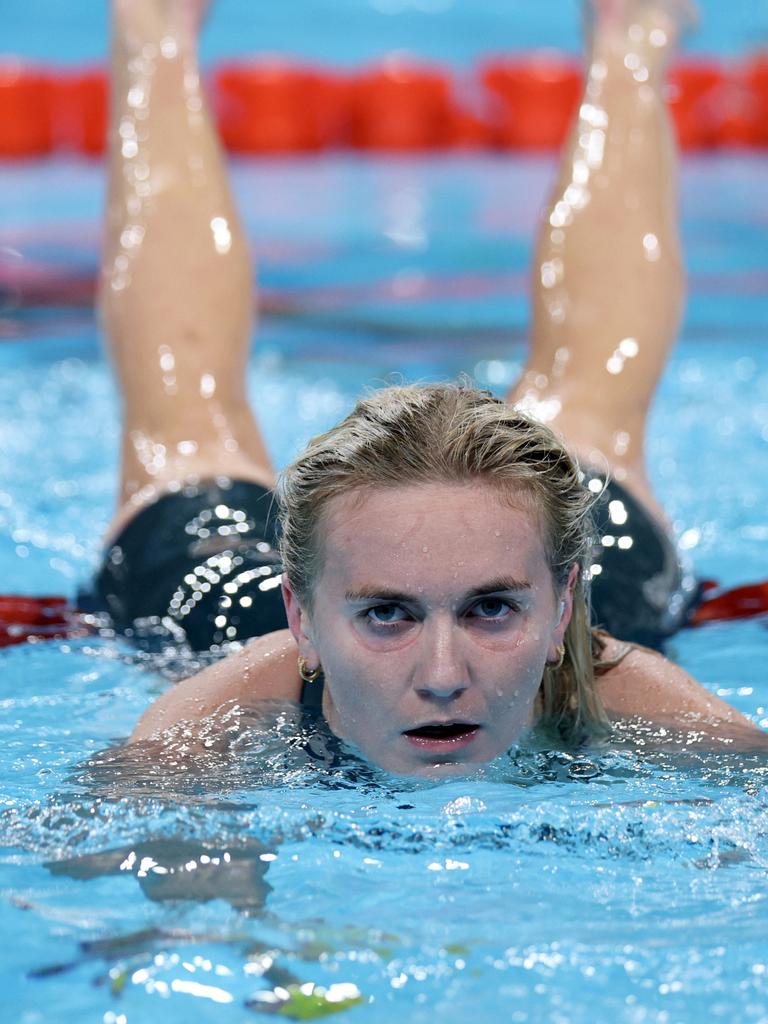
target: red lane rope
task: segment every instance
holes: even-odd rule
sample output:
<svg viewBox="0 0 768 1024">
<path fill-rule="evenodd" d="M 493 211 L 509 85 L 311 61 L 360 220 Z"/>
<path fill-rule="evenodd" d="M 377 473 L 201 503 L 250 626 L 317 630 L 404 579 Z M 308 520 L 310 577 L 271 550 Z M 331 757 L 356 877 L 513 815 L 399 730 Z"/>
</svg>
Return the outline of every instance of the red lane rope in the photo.
<svg viewBox="0 0 768 1024">
<path fill-rule="evenodd" d="M 32 640 L 46 640 L 63 638 L 83 631 L 77 615 L 66 597 L 56 596 L 34 597 L 15 595 L 0 595 L 0 648 L 23 643 Z"/>
<path fill-rule="evenodd" d="M 768 581 L 744 585 L 707 596 L 693 613 L 688 625 L 698 626 L 711 622 L 723 621 L 748 618 L 768 613 Z M 706 593 L 710 593 L 716 587 L 711 587 Z"/>
<path fill-rule="evenodd" d="M 410 152 L 446 148 L 548 149 L 561 145 L 579 100 L 582 73 L 578 62 L 569 56 L 546 52 L 483 59 L 470 72 L 460 73 L 400 55 L 390 55 L 375 66 L 348 73 L 274 57 L 219 64 L 209 75 L 209 89 L 220 135 L 230 151 L 255 154 L 314 152 L 331 147 Z M 0 158 L 35 157 L 60 149 L 98 156 L 104 152 L 108 117 L 108 83 L 104 67 L 70 70 L 28 66 L 19 57 L 0 60 Z M 722 146 L 768 147 L 768 52 L 760 52 L 731 62 L 708 57 L 680 59 L 670 70 L 668 91 L 670 107 L 681 146 L 694 149 Z"/>
</svg>

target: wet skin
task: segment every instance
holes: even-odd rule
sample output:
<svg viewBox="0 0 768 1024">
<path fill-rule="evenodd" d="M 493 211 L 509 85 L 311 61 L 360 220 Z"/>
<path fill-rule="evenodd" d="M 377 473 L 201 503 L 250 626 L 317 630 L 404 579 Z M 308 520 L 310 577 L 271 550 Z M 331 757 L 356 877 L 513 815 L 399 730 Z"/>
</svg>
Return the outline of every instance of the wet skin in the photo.
<svg viewBox="0 0 768 1024">
<path fill-rule="evenodd" d="M 333 732 L 355 744 L 367 758 L 396 774 L 451 775 L 490 760 L 508 750 L 531 724 L 537 695 L 546 661 L 555 659 L 571 614 L 571 585 L 557 589 L 548 564 L 540 526 L 523 495 L 508 497 L 489 485 L 433 484 L 359 492 L 332 500 L 326 511 L 321 539 L 324 561 L 314 587 L 314 608 L 303 610 L 288 584 L 284 587 L 290 627 L 309 666 L 322 665 L 325 675 L 324 713 Z M 438 724 L 458 724 L 454 735 L 406 734 L 410 731 Z"/>
</svg>

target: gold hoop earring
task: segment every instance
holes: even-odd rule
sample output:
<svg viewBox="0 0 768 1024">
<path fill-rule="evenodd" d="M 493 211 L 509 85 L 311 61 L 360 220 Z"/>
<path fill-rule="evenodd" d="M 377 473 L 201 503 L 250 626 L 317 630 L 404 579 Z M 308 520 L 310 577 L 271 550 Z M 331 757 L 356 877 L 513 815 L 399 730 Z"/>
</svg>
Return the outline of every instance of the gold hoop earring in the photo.
<svg viewBox="0 0 768 1024">
<path fill-rule="evenodd" d="M 318 665 L 315 669 L 309 669 L 307 660 L 303 657 L 298 657 L 298 669 L 301 679 L 309 683 L 315 682 L 322 673 L 322 666 Z"/>
<path fill-rule="evenodd" d="M 552 671 L 556 671 L 561 668 L 564 662 L 566 651 L 565 645 L 563 643 L 557 647 L 558 660 L 553 662 L 549 661 L 546 662 L 546 666 Z"/>
</svg>

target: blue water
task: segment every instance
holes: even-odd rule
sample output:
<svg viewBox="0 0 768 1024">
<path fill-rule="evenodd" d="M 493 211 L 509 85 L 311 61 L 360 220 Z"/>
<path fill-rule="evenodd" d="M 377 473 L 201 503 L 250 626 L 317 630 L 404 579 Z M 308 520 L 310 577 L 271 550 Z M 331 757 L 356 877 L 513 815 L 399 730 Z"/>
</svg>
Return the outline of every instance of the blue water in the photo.
<svg viewBox="0 0 768 1024">
<path fill-rule="evenodd" d="M 203 44 L 203 59 L 210 61 L 260 52 L 293 54 L 323 63 L 353 65 L 376 59 L 385 50 L 403 49 L 462 68 L 486 53 L 549 47 L 580 53 L 580 0 L 547 0 L 536 5 L 524 0 L 434 0 L 313 0 L 310 8 L 301 0 L 270 4 L 248 0 L 217 0 Z M 64 5 L 45 0 L 28 0 L 22 6 L 6 0 L 2 7 L 3 27 L 2 52 L 23 54 L 30 59 L 66 65 L 105 60 L 108 4 L 85 0 L 70 0 Z M 701 29 L 685 43 L 687 50 L 731 56 L 768 45 L 768 8 L 763 0 L 741 0 L 734 6 L 715 0 L 697 0 L 703 15 Z"/>
<path fill-rule="evenodd" d="M 357 1022 L 629 1022 L 768 1021 L 768 761 L 763 757 L 649 753 L 621 739 L 576 759 L 540 744 L 496 763 L 476 778 L 437 785 L 398 782 L 360 764 L 344 749 L 326 765 L 276 744 L 268 724 L 255 721 L 235 752 L 186 757 L 178 743 L 149 765 L 100 752 L 129 733 L 138 715 L 185 665 L 142 654 L 107 636 L 10 648 L 0 653 L 0 926 L 6 939 L 1 967 L 4 1023 L 247 1021 L 299 984 L 325 987 L 328 996 L 361 998 L 340 1016 Z M 410 379 L 447 377 L 465 369 L 499 392 L 513 379 L 523 357 L 527 308 L 525 273 L 536 209 L 544 196 L 552 162 L 483 157 L 380 161 L 334 156 L 313 164 L 295 161 L 234 164 L 234 183 L 258 258 L 265 312 L 250 367 L 250 391 L 277 463 L 346 410 L 361 388 L 397 370 Z M 768 577 L 768 403 L 765 157 L 722 157 L 685 163 L 681 188 L 691 292 L 685 326 L 653 412 L 648 448 L 655 481 L 701 573 L 731 584 Z M 3 591 L 72 594 L 95 560 L 114 496 L 118 431 L 113 388 L 88 302 L 51 308 L 27 304 L 10 288 L 0 309 L 0 560 Z M 0 170 L 0 234 L 4 279 L 20 281 L 42 266 L 53 280 L 87 278 L 96 269 L 102 184 L 97 166 L 58 162 Z M 768 728 L 765 619 L 683 632 L 671 652 L 707 686 Z M 192 881 L 171 900 L 166 876 L 138 869 L 144 856 Z M 236 861 L 200 880 L 202 856 Z M 291 731 L 290 709 L 281 707 L 279 729 Z"/>
</svg>

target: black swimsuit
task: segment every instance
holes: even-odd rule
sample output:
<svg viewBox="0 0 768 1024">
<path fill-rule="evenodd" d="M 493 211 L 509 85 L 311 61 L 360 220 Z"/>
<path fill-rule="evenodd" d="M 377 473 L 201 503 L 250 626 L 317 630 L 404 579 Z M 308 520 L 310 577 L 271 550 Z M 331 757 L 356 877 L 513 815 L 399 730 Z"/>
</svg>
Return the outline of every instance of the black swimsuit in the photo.
<svg viewBox="0 0 768 1024">
<path fill-rule="evenodd" d="M 601 489 L 592 511 L 596 532 L 595 548 L 592 559 L 592 580 L 591 589 L 592 623 L 618 639 L 657 648 L 682 627 L 699 598 L 700 588 L 690 567 L 683 563 L 679 550 L 655 519 L 622 485 L 599 474 L 588 472 L 585 482 L 591 491 Z"/>
<path fill-rule="evenodd" d="M 275 500 L 271 491 L 255 483 L 223 481 L 185 487 L 177 493 L 167 494 L 137 513 L 108 548 L 90 590 L 79 595 L 79 607 L 85 611 L 107 611 L 116 629 L 138 639 L 158 633 L 173 641 L 185 642 L 198 652 L 234 641 L 240 641 L 288 627 L 280 587 L 282 568 L 277 550 Z"/>
<path fill-rule="evenodd" d="M 324 688 L 324 679 L 322 675 L 312 682 L 303 681 L 300 697 L 300 703 L 302 707 L 318 711 L 322 711 L 322 704 Z"/>
</svg>

